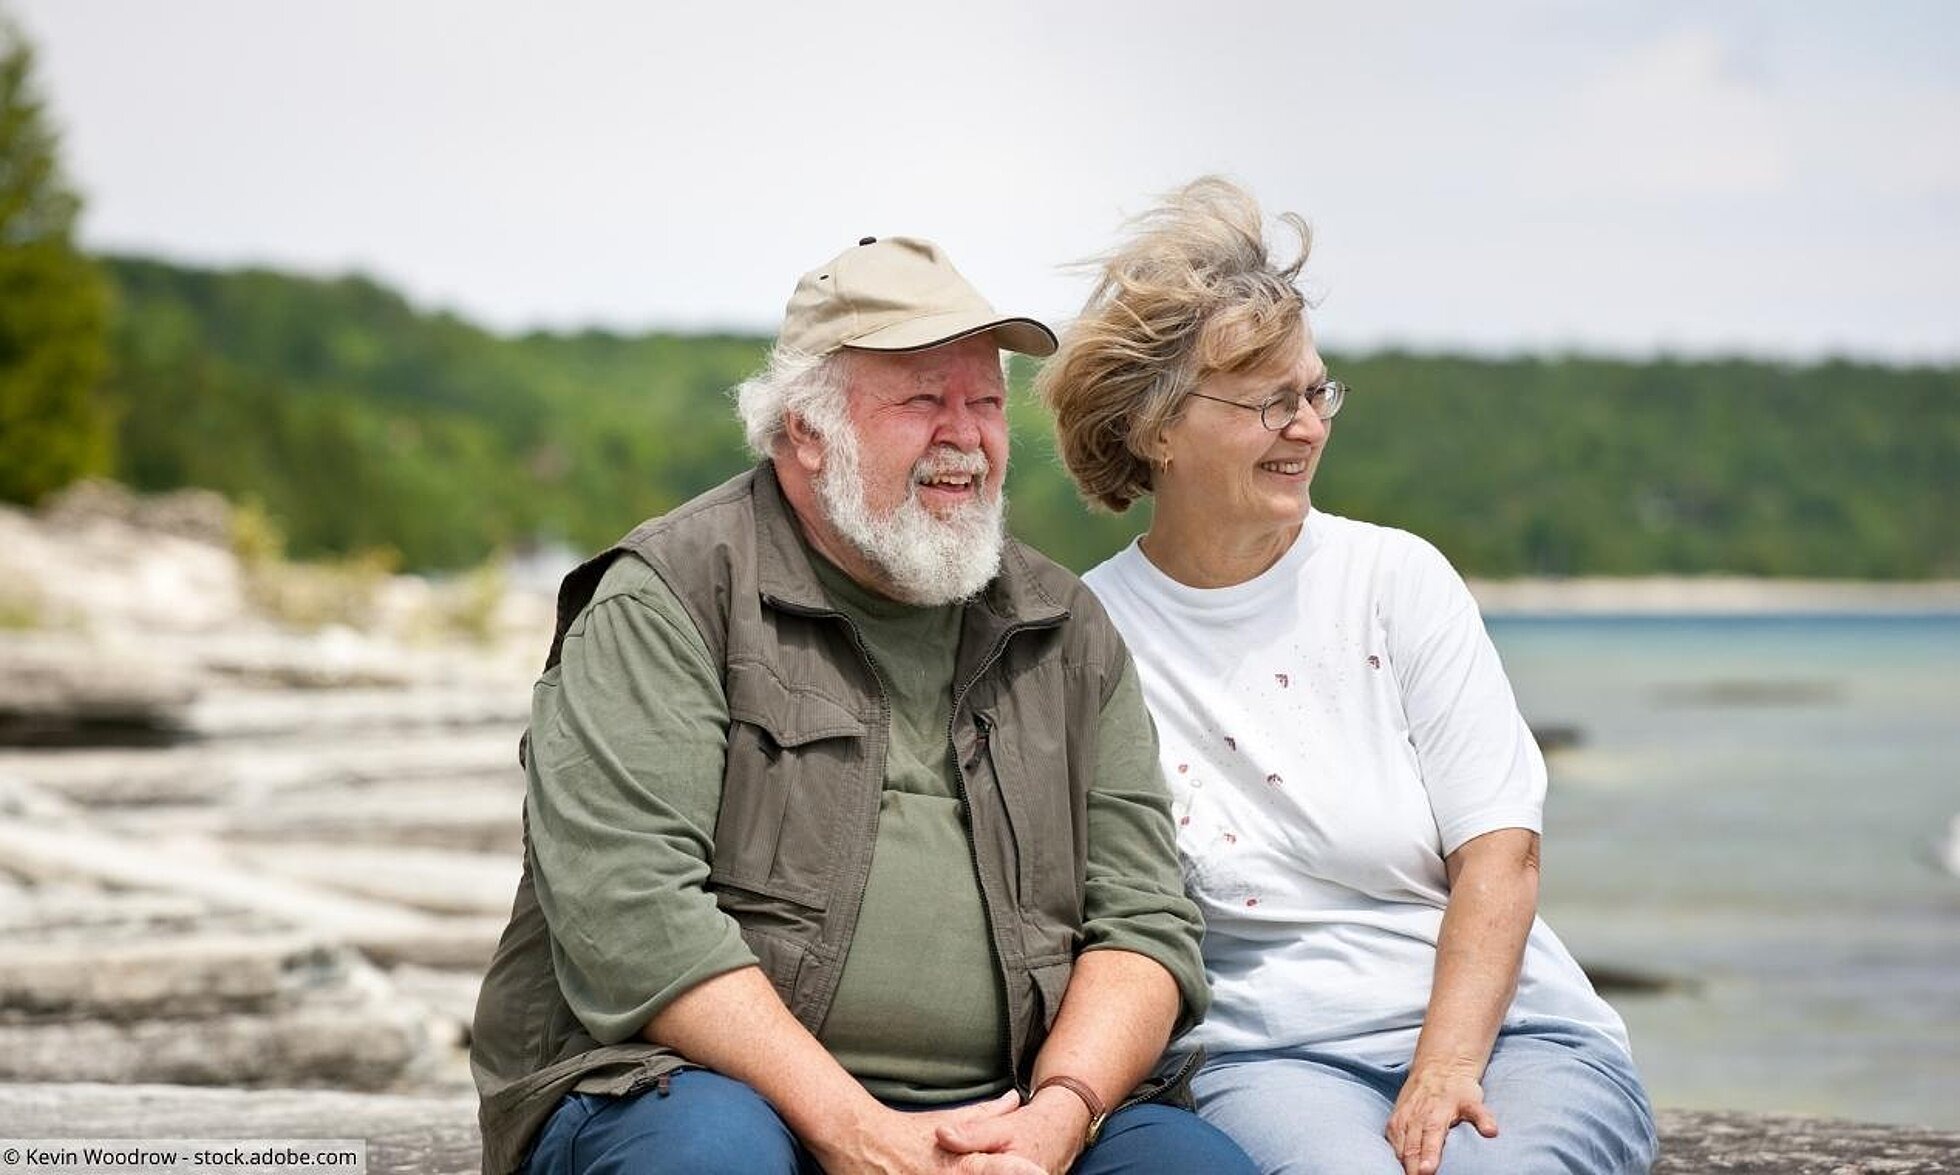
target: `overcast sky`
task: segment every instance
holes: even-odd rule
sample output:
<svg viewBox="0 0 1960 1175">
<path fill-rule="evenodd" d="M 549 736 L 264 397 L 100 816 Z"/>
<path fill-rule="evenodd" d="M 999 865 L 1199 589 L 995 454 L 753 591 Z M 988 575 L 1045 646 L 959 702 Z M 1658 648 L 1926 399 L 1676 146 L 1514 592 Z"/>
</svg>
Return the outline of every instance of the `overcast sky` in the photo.
<svg viewBox="0 0 1960 1175">
<path fill-rule="evenodd" d="M 1208 170 L 1244 180 L 1270 209 L 1301 211 L 1318 235 L 1308 275 L 1324 346 L 1733 353 L 1801 358 L 1833 353 L 1907 361 L 1960 361 L 1960 3 L 1395 3 L 1105 2 L 676 4 L 467 0 L 1 0 L 35 41 L 72 176 L 89 200 L 82 233 L 91 246 L 224 265 L 252 262 L 325 273 L 357 269 L 493 327 L 773 327 L 797 275 L 867 234 L 933 236 L 1000 308 L 1065 320 L 1087 288 L 1059 263 L 1102 249 L 1155 194 Z"/>
</svg>

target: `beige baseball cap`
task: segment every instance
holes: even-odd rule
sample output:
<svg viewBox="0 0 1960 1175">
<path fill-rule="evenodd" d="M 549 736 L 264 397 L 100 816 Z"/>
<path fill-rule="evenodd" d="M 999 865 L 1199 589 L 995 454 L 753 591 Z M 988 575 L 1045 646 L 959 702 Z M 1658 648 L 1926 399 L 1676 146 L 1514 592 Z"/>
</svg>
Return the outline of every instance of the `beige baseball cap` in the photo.
<svg viewBox="0 0 1960 1175">
<path fill-rule="evenodd" d="M 779 340 L 781 346 L 819 357 L 843 348 L 896 352 L 925 350 L 991 329 L 1003 349 L 1039 357 L 1052 355 L 1058 346 L 1055 334 L 1035 318 L 1000 315 L 954 267 L 937 246 L 920 238 L 864 238 L 855 246 L 801 278 L 787 306 Z"/>
</svg>

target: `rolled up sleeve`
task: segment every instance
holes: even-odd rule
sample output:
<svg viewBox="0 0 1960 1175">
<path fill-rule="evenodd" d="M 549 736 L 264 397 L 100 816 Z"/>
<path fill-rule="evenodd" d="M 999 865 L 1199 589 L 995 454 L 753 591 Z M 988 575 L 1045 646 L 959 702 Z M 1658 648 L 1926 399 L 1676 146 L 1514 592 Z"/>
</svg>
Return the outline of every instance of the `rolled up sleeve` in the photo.
<svg viewBox="0 0 1960 1175">
<path fill-rule="evenodd" d="M 1185 896 L 1177 853 L 1168 791 L 1162 776 L 1155 730 L 1146 709 L 1133 662 L 1128 662 L 1100 715 L 1096 777 L 1087 796 L 1088 839 L 1086 868 L 1084 949 L 1123 949 L 1149 957 L 1164 967 L 1176 981 L 1183 1003 L 1175 1033 L 1182 1033 L 1202 1019 L 1210 998 L 1200 951 L 1203 926 L 1198 908 Z"/>
<path fill-rule="evenodd" d="M 591 603 L 567 632 L 561 662 L 534 687 L 526 805 L 539 901 L 551 932 L 553 965 L 567 1003 L 596 1041 L 613 1044 L 636 1036 L 659 1010 L 696 983 L 756 962 L 733 920 L 721 912 L 705 887 L 722 784 L 728 717 L 720 675 L 690 617 L 650 567 L 627 555 L 609 569 Z"/>
</svg>

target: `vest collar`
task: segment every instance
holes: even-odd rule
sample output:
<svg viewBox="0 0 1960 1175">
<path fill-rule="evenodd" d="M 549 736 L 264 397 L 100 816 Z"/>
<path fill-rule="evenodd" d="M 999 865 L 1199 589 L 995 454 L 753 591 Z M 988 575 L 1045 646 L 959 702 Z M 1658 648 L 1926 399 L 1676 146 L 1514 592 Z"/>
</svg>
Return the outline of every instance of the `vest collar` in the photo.
<svg viewBox="0 0 1960 1175">
<path fill-rule="evenodd" d="M 811 553 L 794 512 L 784 495 L 772 464 L 766 460 L 757 466 L 753 483 L 758 589 L 765 598 L 798 610 L 817 613 L 835 613 L 811 565 Z M 1069 611 L 1046 592 L 1028 566 L 1026 553 L 1018 542 L 1010 538 L 1004 545 L 1001 570 L 982 591 L 977 601 L 1006 626 L 1053 624 L 1067 617 Z"/>
</svg>

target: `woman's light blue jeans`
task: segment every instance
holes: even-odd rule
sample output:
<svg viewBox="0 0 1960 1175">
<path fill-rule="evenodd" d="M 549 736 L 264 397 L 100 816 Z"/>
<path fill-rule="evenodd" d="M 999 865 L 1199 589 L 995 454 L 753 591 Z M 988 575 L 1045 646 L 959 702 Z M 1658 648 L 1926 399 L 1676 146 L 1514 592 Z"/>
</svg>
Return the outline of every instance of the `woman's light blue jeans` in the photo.
<svg viewBox="0 0 1960 1175">
<path fill-rule="evenodd" d="M 1439 1175 L 1639 1175 L 1652 1167 L 1657 1149 L 1652 1110 L 1632 1062 L 1616 1044 L 1592 1031 L 1557 1022 L 1527 1021 L 1501 1032 L 1482 1080 L 1485 1102 L 1498 1123 L 1499 1136 L 1487 1140 L 1466 1122 L 1453 1127 L 1446 1137 Z M 1224 1055 L 1213 1058 L 1194 1079 L 1201 1115 L 1233 1137 L 1264 1172 L 1294 1175 L 1402 1175 L 1403 1169 L 1383 1133 L 1407 1071 L 1407 1060 L 1383 1064 L 1310 1048 Z"/>
</svg>

